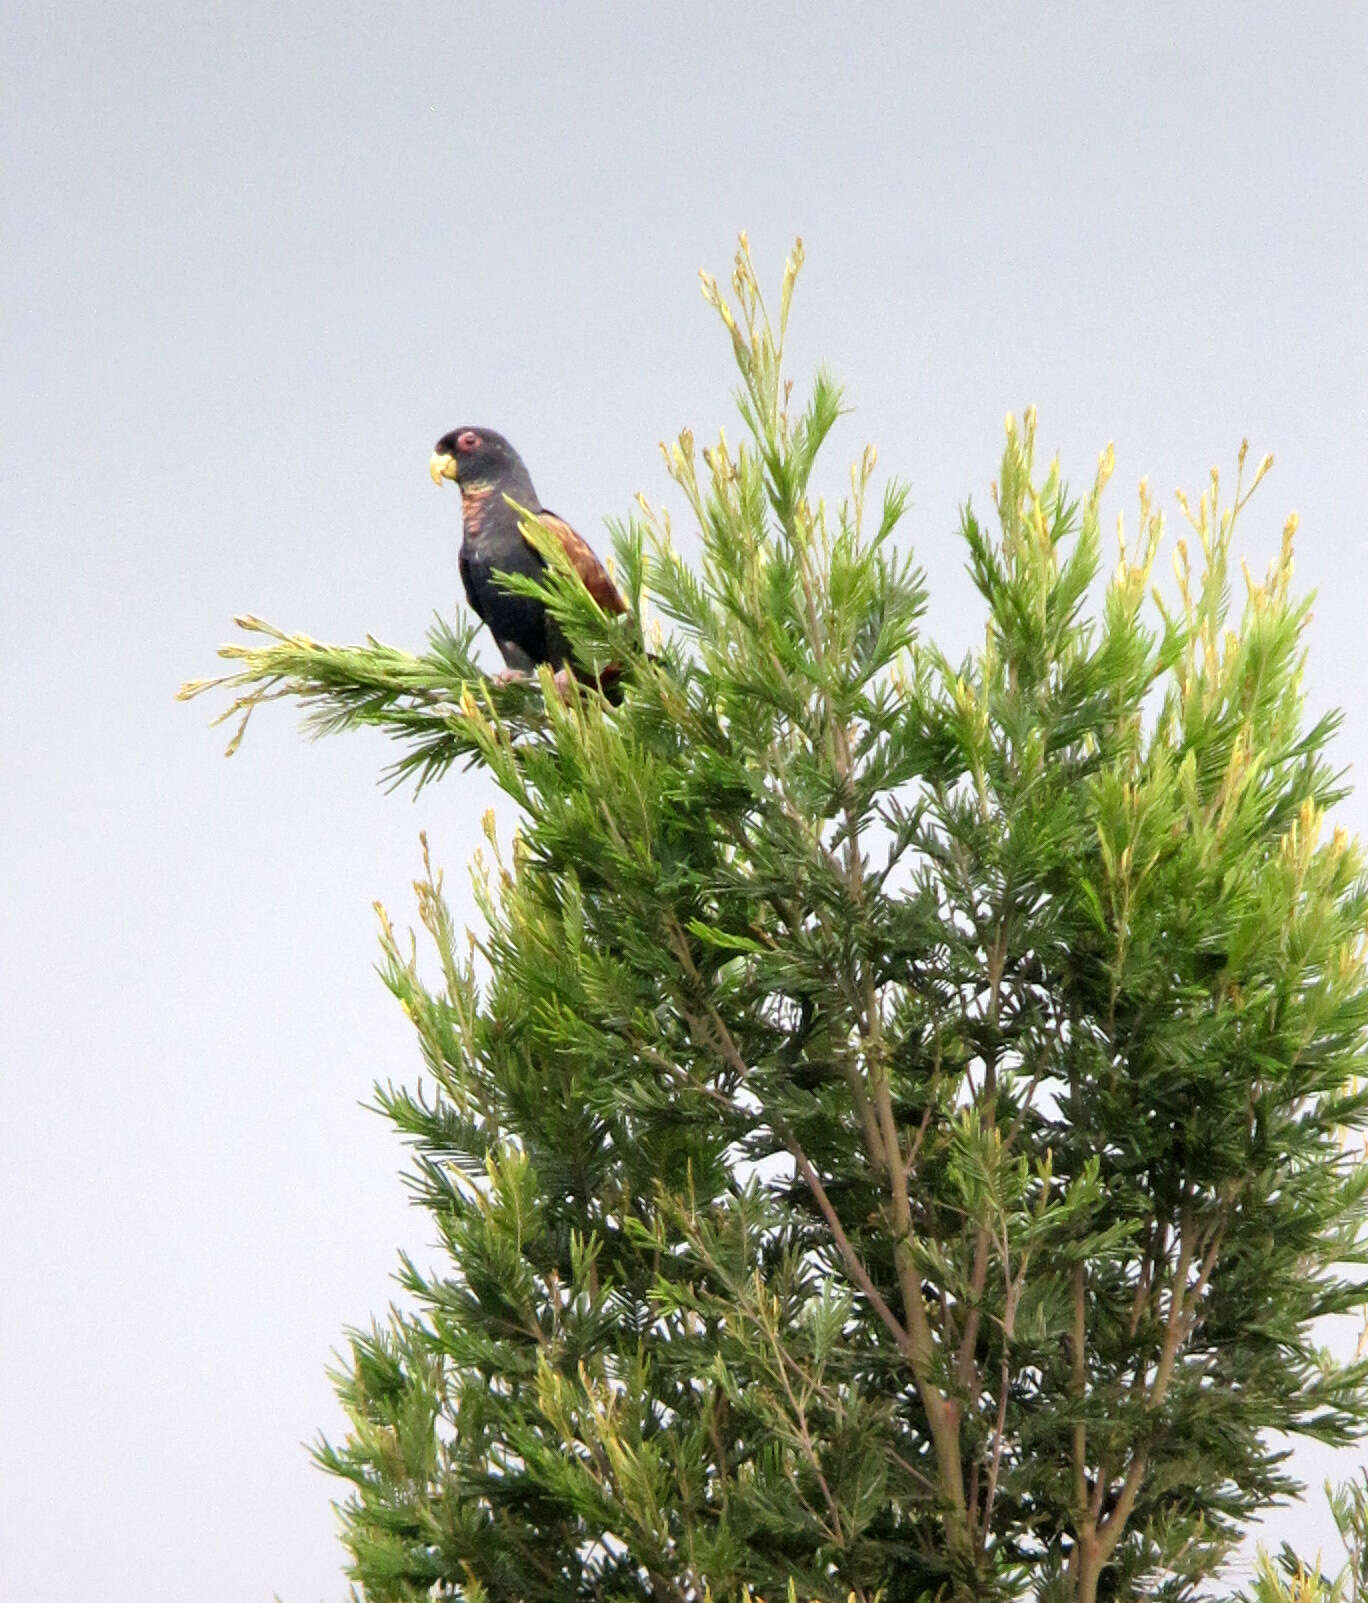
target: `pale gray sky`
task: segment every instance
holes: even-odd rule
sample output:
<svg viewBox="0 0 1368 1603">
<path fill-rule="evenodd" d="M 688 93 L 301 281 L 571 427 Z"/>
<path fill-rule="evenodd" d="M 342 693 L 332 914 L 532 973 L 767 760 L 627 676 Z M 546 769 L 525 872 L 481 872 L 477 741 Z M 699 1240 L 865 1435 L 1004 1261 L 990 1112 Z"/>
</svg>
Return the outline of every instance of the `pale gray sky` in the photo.
<svg viewBox="0 0 1368 1603">
<path fill-rule="evenodd" d="M 729 351 L 696 291 L 700 265 L 724 275 L 742 227 L 770 284 L 796 232 L 810 255 L 795 313 L 795 370 L 829 361 L 857 409 L 836 433 L 831 483 L 867 438 L 913 489 L 906 532 L 933 578 L 932 628 L 961 645 L 980 627 L 952 532 L 964 496 L 987 500 L 1005 409 L 1038 403 L 1041 441 L 1081 487 L 1109 438 L 1118 446 L 1111 507 L 1132 509 L 1134 482 L 1200 487 L 1210 463 L 1231 466 L 1242 434 L 1279 461 L 1246 522 L 1246 551 L 1262 566 L 1291 507 L 1302 513 L 1299 578 L 1319 590 L 1311 689 L 1348 711 L 1339 754 L 1362 780 L 1367 741 L 1362 488 L 1368 415 L 1368 23 L 1355 5 L 527 5 L 71 4 L 10 0 L 1 20 L 3 384 L 0 400 L 4 755 L 0 1178 L 0 1596 L 39 1603 L 92 1589 L 109 1603 L 342 1596 L 328 1482 L 298 1444 L 340 1421 L 323 1369 L 345 1326 L 384 1310 L 399 1243 L 425 1256 L 429 1236 L 399 1186 L 400 1148 L 363 1101 L 374 1078 L 415 1079 L 420 1065 L 409 1028 L 374 976 L 374 897 L 407 919 L 422 827 L 458 889 L 489 790 L 456 775 L 414 804 L 373 785 L 387 750 L 378 739 L 302 745 L 291 713 L 263 714 L 231 764 L 203 706 L 172 702 L 179 681 L 209 671 L 235 611 L 322 636 L 419 643 L 432 609 L 455 610 L 458 507 L 425 474 L 431 441 L 463 420 L 498 426 L 521 447 L 543 495 L 598 545 L 638 489 L 670 503 L 656 441 L 731 421 Z M 1282 1528 L 1316 1533 L 1320 1496 Z M 1366 791 L 1344 813 L 1362 831 Z"/>
</svg>

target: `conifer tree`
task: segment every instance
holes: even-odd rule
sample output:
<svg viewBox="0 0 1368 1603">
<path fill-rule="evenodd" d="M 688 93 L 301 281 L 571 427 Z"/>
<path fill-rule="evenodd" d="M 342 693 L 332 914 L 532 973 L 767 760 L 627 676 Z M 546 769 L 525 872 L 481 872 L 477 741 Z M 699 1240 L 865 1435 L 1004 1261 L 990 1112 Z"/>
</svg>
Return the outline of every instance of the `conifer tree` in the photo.
<svg viewBox="0 0 1368 1603">
<path fill-rule="evenodd" d="M 702 552 L 693 567 L 676 551 L 667 514 L 645 505 L 614 531 L 626 619 L 605 618 L 535 526 L 552 566 L 541 588 L 583 661 L 625 663 L 618 696 L 485 680 L 473 658 L 474 626 L 436 626 L 426 653 L 328 647 L 242 619 L 268 643 L 226 647 L 242 721 L 262 699 L 299 698 L 319 731 L 378 724 L 403 743 L 394 780 L 437 781 L 457 762 L 481 764 L 518 806 L 519 830 L 477 877 L 482 926 L 466 942 L 425 846 L 418 910 L 435 966 L 384 920 L 384 978 L 416 1029 L 424 1070 L 415 1088 L 379 1087 L 378 1105 L 414 1150 L 409 1178 L 438 1238 L 434 1263 L 402 1262 L 403 1305 L 352 1342 L 337 1383 L 351 1429 L 317 1456 L 347 1486 L 341 1517 L 355 1585 L 368 1600 L 775 1599 L 1191 1598 L 1218 1570 L 1250 1514 L 1293 1490 L 1274 1431 L 1345 1444 L 1368 1432 L 1368 1370 L 1319 1349 L 1316 1321 L 1362 1308 L 1366 1169 L 1347 1134 L 1365 1125 L 1365 883 L 1360 848 L 1326 820 L 1343 789 L 1328 753 L 1336 718 L 1307 719 L 1302 685 L 1308 602 L 1292 590 L 1292 521 L 1264 579 L 1234 568 L 1233 532 L 1267 461 L 1227 499 L 1215 473 L 1173 548 L 1176 588 L 1155 582 L 1163 520 L 1143 486 L 1138 525 L 1103 574 L 1100 502 L 1112 451 L 1081 499 L 1036 460 L 1035 415 L 1009 424 L 990 522 L 966 507 L 960 533 L 986 617 L 982 647 L 951 663 L 922 629 L 926 589 L 899 536 L 904 487 L 875 488 L 875 453 L 865 451 L 840 502 L 818 497 L 813 478 L 841 396 L 824 373 L 798 405 L 781 364 L 800 247 L 768 312 L 743 240 L 729 294 L 703 279 L 736 354 L 742 435 L 699 451 L 687 432 L 666 453 Z"/>
</svg>

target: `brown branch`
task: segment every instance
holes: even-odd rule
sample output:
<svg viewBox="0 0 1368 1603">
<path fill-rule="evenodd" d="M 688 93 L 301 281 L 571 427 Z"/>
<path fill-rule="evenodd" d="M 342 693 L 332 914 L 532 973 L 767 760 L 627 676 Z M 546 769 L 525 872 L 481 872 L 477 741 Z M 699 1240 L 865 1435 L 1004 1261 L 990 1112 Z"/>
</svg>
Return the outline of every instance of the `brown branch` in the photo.
<svg viewBox="0 0 1368 1603">
<path fill-rule="evenodd" d="M 875 1286 L 849 1239 L 819 1177 L 796 1138 L 775 1126 L 805 1182 L 811 1191 L 831 1231 L 842 1259 L 848 1271 L 894 1338 L 901 1352 L 916 1369 L 917 1353 L 910 1336 Z"/>
<path fill-rule="evenodd" d="M 1142 1449 L 1133 1456 L 1123 1483 L 1112 1510 L 1099 1526 L 1097 1532 L 1098 1570 L 1114 1552 L 1134 1506 L 1148 1462 L 1148 1450 Z"/>
<path fill-rule="evenodd" d="M 956 1361 L 956 1379 L 966 1391 L 975 1385 L 977 1374 L 975 1354 L 982 1317 L 982 1300 L 986 1284 L 991 1236 L 989 1226 L 982 1223 L 978 1228 L 969 1288 L 969 1305 Z M 989 997 L 986 1022 L 996 1038 L 999 1017 L 1007 938 L 1007 917 L 1005 911 L 1000 918 L 993 939 L 986 952 L 989 986 Z M 997 1048 L 995 1043 L 991 1052 L 985 1051 L 982 1097 L 987 1106 L 982 1110 L 996 1128 L 996 1110 Z"/>
<path fill-rule="evenodd" d="M 911 1249 L 913 1228 L 908 1185 L 908 1170 L 898 1134 L 887 1065 L 884 1060 L 881 1011 L 872 973 L 866 963 L 860 976 L 864 1015 L 862 1031 L 871 1089 L 885 1157 L 893 1207 L 895 1266 L 902 1298 L 904 1321 L 910 1344 L 910 1360 L 936 1450 L 942 1493 L 961 1519 L 966 1511 L 957 1404 L 932 1382 L 935 1342 Z M 858 819 L 849 794 L 853 768 L 847 731 L 839 720 L 832 719 L 832 740 L 838 775 L 848 795 L 845 807 L 847 876 L 852 902 L 862 907 L 865 894 Z M 952 1527 L 948 1533 L 953 1545 L 970 1546 L 968 1529 Z"/>
<path fill-rule="evenodd" d="M 965 1511 L 962 1461 L 958 1437 L 958 1405 L 931 1381 L 936 1346 L 912 1253 L 912 1221 L 905 1166 L 899 1157 L 894 1157 L 889 1170 L 894 1216 L 894 1254 L 910 1347 L 910 1358 L 936 1448 L 942 1479 L 942 1490 L 958 1514 Z M 891 1156 L 900 1153 L 888 1076 L 881 1068 L 874 1083 L 875 1101 L 886 1146 Z"/>
<path fill-rule="evenodd" d="M 1133 1338 L 1137 1332 L 1141 1316 L 1147 1301 L 1152 1277 L 1152 1256 L 1156 1245 L 1157 1227 L 1152 1218 L 1147 1224 L 1145 1242 L 1137 1275 L 1137 1282 L 1129 1318 L 1128 1333 Z"/>
<path fill-rule="evenodd" d="M 800 1443 L 815 1477 L 832 1523 L 828 1529 L 834 1544 L 839 1547 L 846 1547 L 846 1534 L 839 1506 L 830 1489 L 808 1427 L 806 1408 L 795 1394 L 787 1372 L 791 1366 L 805 1384 L 811 1379 L 800 1368 L 784 1348 L 775 1329 L 765 1320 L 762 1327 L 775 1355 L 780 1383 L 791 1408 Z"/>
<path fill-rule="evenodd" d="M 976 1374 L 975 1353 L 981 1321 L 982 1299 L 986 1285 L 990 1234 L 987 1225 L 979 1225 L 969 1287 L 968 1308 L 956 1361 L 956 1380 L 963 1389 L 970 1389 Z"/>
<path fill-rule="evenodd" d="M 1000 1369 L 1000 1387 L 997 1414 L 994 1427 L 994 1444 L 990 1460 L 981 1530 L 985 1543 L 991 1528 L 991 1518 L 999 1479 L 1001 1459 L 1004 1450 L 1007 1401 L 1010 1382 L 1010 1367 L 1008 1353 L 1005 1344 Z"/>
<path fill-rule="evenodd" d="M 1154 1379 L 1146 1394 L 1146 1405 L 1152 1409 L 1160 1406 L 1166 1394 L 1183 1335 L 1186 1300 L 1185 1296 L 1187 1279 L 1194 1255 L 1193 1228 L 1190 1210 L 1186 1202 L 1181 1211 L 1178 1259 L 1170 1286 L 1169 1307 L 1163 1343 Z"/>
<path fill-rule="evenodd" d="M 933 1494 L 938 1494 L 939 1488 L 933 1480 L 909 1462 L 891 1446 L 885 1449 L 890 1459 L 927 1491 Z"/>
<path fill-rule="evenodd" d="M 851 1092 L 863 1132 L 867 1154 L 876 1171 L 887 1173 L 892 1161 L 892 1155 L 884 1152 L 879 1125 L 861 1079 L 858 1067 L 853 1061 L 843 1064 L 843 1075 Z"/>
<path fill-rule="evenodd" d="M 800 1143 L 783 1119 L 771 1114 L 771 1122 L 779 1139 L 789 1153 L 822 1212 L 847 1271 L 864 1294 L 910 1363 L 916 1364 L 915 1352 L 909 1335 L 878 1290 L 853 1247 L 827 1192 Z M 749 1068 L 717 1011 L 710 1008 L 710 1028 L 706 1028 L 696 1013 L 681 1001 L 681 1010 L 693 1036 L 702 1044 L 711 1044 L 743 1079 L 749 1076 Z M 671 938 L 676 954 L 688 975 L 695 981 L 699 978 L 678 924 L 671 918 Z M 710 1086 L 695 1087 L 729 1107 L 734 1104 Z"/>
<path fill-rule="evenodd" d="M 927 1103 L 911 1144 L 904 1167 L 908 1180 L 912 1176 L 930 1121 L 939 1088 L 940 1068 L 938 1048 L 936 1065 L 927 1089 Z"/>
<path fill-rule="evenodd" d="M 1085 1340 L 1086 1334 L 1086 1267 L 1081 1261 L 1075 1265 L 1073 1280 L 1073 1319 L 1071 1335 L 1071 1392 L 1077 1407 L 1081 1407 L 1086 1394 Z M 1073 1465 L 1074 1493 L 1079 1521 L 1086 1524 L 1088 1517 L 1088 1497 L 1086 1471 L 1086 1425 L 1079 1419 L 1073 1425 Z"/>
<path fill-rule="evenodd" d="M 1004 1157 L 1011 1151 L 1022 1128 L 1027 1114 L 1031 1107 L 1034 1094 L 1044 1073 L 1045 1066 L 1043 1060 L 1033 1072 L 1026 1088 L 1021 1105 L 1003 1140 L 1002 1150 Z"/>
<path fill-rule="evenodd" d="M 991 1528 L 991 1517 L 999 1480 L 1001 1460 L 1004 1450 L 1008 1392 L 1010 1384 L 1010 1344 L 1014 1334 L 1015 1316 L 1020 1299 L 1030 1258 L 1029 1250 L 1023 1253 L 1017 1273 L 1013 1276 L 1009 1271 L 1009 1245 L 1004 1221 L 1001 1241 L 1005 1283 L 1002 1334 L 1003 1345 L 1000 1370 L 998 1406 L 993 1436 L 993 1445 L 985 1494 L 981 1533 L 985 1544 Z"/>
<path fill-rule="evenodd" d="M 1176 1368 L 1179 1352 L 1195 1325 L 1200 1302 L 1217 1261 L 1224 1234 L 1224 1222 L 1218 1225 L 1200 1260 L 1197 1277 L 1189 1291 L 1187 1282 L 1196 1254 L 1196 1226 L 1187 1203 L 1181 1213 L 1179 1258 L 1173 1274 L 1163 1348 L 1144 1402 L 1148 1412 L 1161 1408 Z M 1133 1457 L 1112 1510 L 1098 1529 L 1103 1562 L 1114 1551 L 1136 1502 L 1148 1460 L 1148 1449 L 1139 1450 Z"/>
</svg>

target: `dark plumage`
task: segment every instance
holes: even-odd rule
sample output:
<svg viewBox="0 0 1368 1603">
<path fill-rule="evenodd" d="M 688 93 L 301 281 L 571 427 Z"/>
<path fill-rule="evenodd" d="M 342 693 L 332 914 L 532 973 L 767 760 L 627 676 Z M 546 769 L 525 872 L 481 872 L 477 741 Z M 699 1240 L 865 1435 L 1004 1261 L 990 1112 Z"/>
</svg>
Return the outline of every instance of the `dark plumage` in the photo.
<svg viewBox="0 0 1368 1603">
<path fill-rule="evenodd" d="M 544 663 L 557 670 L 572 665 L 570 648 L 559 625 L 539 600 L 509 592 L 495 577 L 498 572 L 538 577 L 547 565 L 519 529 L 528 512 L 559 538 L 570 562 L 592 597 L 606 613 L 624 613 L 627 608 L 607 572 L 584 540 L 571 527 L 542 505 L 523 460 L 503 436 L 483 427 L 463 426 L 440 438 L 429 462 L 433 480 L 453 479 L 461 490 L 464 536 L 458 562 L 468 602 L 490 630 L 510 670 L 529 672 Z"/>
</svg>

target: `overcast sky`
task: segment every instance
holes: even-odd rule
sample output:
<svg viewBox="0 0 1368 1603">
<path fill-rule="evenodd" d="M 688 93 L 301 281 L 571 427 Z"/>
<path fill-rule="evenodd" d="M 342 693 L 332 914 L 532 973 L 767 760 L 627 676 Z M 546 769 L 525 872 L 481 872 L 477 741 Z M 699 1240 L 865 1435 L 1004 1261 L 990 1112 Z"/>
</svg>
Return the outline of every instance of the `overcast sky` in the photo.
<svg viewBox="0 0 1368 1603">
<path fill-rule="evenodd" d="M 1368 424 L 1368 23 L 1355 5 L 635 5 L 67 4 L 10 0 L 3 13 L 0 461 L 4 923 L 0 937 L 0 1597 L 42 1603 L 87 1591 L 108 1602 L 339 1599 L 345 1592 L 329 1499 L 339 1492 L 299 1445 L 341 1420 L 323 1371 L 345 1328 L 385 1311 L 398 1245 L 430 1259 L 428 1230 L 404 1200 L 397 1140 L 362 1106 L 375 1079 L 415 1080 L 420 1064 L 411 1031 L 375 976 L 375 897 L 407 922 L 424 827 L 458 904 L 488 787 L 456 774 L 414 803 L 374 785 L 388 751 L 377 737 L 304 744 L 292 710 L 266 709 L 231 763 L 204 703 L 175 704 L 178 682 L 210 671 L 237 611 L 328 639 L 420 644 L 431 611 L 457 606 L 458 499 L 433 491 L 425 463 L 438 434 L 472 420 L 502 429 L 523 451 L 542 496 L 599 546 L 639 489 L 675 508 L 656 445 L 686 424 L 705 435 L 731 420 L 729 347 L 697 292 L 699 267 L 725 275 L 741 227 L 770 285 L 796 232 L 809 256 L 795 311 L 794 370 L 830 363 L 856 409 L 834 436 L 830 485 L 867 439 L 913 490 L 906 530 L 933 582 L 932 630 L 959 648 L 981 627 L 953 531 L 964 498 L 986 502 L 1006 409 L 1038 404 L 1041 443 L 1082 487 L 1108 439 L 1118 448 L 1110 509 L 1133 511 L 1135 482 L 1196 487 L 1248 437 L 1278 463 L 1248 514 L 1243 552 L 1262 568 L 1292 507 L 1301 513 L 1298 580 L 1319 592 L 1309 681 L 1315 703 L 1346 707 L 1339 757 L 1362 785 L 1368 746 L 1363 480 Z M 1311 1542 L 1324 1523 L 1319 1493 L 1282 1527 Z M 1363 830 L 1366 790 L 1342 818 Z"/>
</svg>

